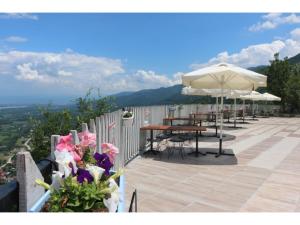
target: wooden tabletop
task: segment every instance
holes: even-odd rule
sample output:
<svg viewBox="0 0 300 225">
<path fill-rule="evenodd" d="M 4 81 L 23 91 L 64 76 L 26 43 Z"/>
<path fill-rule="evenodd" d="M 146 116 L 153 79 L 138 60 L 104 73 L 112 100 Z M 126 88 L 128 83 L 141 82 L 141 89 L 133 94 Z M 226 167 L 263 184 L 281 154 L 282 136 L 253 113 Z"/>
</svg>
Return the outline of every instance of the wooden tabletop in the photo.
<svg viewBox="0 0 300 225">
<path fill-rule="evenodd" d="M 162 120 L 166 121 L 181 120 L 186 120 L 190 121 L 201 120 L 200 118 L 196 118 L 184 117 L 171 117 L 169 118 L 165 118 Z"/>
<path fill-rule="evenodd" d="M 199 112 L 201 113 L 190 113 L 190 115 L 211 115 L 217 113 L 215 112 L 209 112 L 203 113 Z"/>
<path fill-rule="evenodd" d="M 160 125 L 149 125 L 147 126 L 141 127 L 140 130 L 162 130 L 179 131 L 206 131 L 206 129 L 205 127 L 195 126 L 176 126 Z"/>
</svg>

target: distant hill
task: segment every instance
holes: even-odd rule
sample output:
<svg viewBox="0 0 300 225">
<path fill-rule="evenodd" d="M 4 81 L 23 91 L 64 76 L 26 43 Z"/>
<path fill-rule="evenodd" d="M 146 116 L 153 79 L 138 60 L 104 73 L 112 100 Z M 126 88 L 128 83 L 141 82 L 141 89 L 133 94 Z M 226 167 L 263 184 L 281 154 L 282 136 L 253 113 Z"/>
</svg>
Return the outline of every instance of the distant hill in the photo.
<svg viewBox="0 0 300 225">
<path fill-rule="evenodd" d="M 293 64 L 297 64 L 300 63 L 300 53 L 295 56 L 288 59 L 289 63 Z"/>
<path fill-rule="evenodd" d="M 174 85 L 176 86 L 164 87 L 156 89 L 151 89 L 143 90 L 135 92 L 123 92 L 113 95 L 115 97 L 118 107 L 133 106 L 161 105 L 168 104 L 182 104 L 203 103 L 211 103 L 215 101 L 214 99 L 208 96 L 186 96 L 181 94 L 182 85 Z M 265 65 L 261 65 L 255 67 L 247 68 L 256 72 L 263 73 L 264 75 L 264 70 L 268 67 Z M 288 59 L 291 64 L 295 64 L 300 63 L 300 54 L 295 56 Z M 265 88 L 261 88 L 257 91 L 264 92 Z"/>
<path fill-rule="evenodd" d="M 135 92 L 122 92 L 112 95 L 111 96 L 117 97 L 121 97 L 130 95 Z"/>
<path fill-rule="evenodd" d="M 202 102 L 208 102 L 212 101 L 210 97 L 202 96 L 186 96 L 181 94 L 182 85 L 175 85 L 170 87 L 164 87 L 156 89 L 150 89 L 138 91 L 124 96 L 115 96 L 116 103 L 118 107 L 133 106 L 141 106 L 154 105 L 173 104 L 190 103 L 190 104 L 201 101 Z"/>
<path fill-rule="evenodd" d="M 288 62 L 291 64 L 296 64 L 300 63 L 300 53 L 290 58 L 288 58 Z M 260 72 L 264 70 L 264 69 L 268 67 L 265 65 L 258 65 L 260 66 L 252 67 L 248 68 L 248 69 L 253 71 Z"/>
</svg>

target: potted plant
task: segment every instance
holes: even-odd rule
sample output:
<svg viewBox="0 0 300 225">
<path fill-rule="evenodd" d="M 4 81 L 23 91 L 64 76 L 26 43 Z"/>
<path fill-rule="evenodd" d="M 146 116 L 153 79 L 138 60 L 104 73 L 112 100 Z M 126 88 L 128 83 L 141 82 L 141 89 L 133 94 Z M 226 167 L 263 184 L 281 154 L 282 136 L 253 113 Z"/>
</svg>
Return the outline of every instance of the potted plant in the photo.
<svg viewBox="0 0 300 225">
<path fill-rule="evenodd" d="M 174 105 L 172 105 L 168 107 L 168 115 L 169 119 L 170 117 L 174 117 L 175 116 L 176 106 Z"/>
<path fill-rule="evenodd" d="M 125 110 L 124 112 L 123 110 L 122 121 L 123 121 L 123 125 L 129 127 L 133 125 L 134 113 L 131 111 L 129 111 Z"/>
<path fill-rule="evenodd" d="M 95 152 L 95 134 L 85 132 L 78 135 L 81 140 L 80 145 L 73 145 L 71 135 L 61 137 L 54 153 L 57 162 L 59 166 L 59 171 L 54 171 L 52 178 L 52 184 L 50 185 L 42 181 L 37 179 L 36 183 L 44 187 L 47 191 L 36 203 L 29 211 L 34 212 L 42 211 L 43 212 L 115 212 L 124 210 L 122 200 L 124 193 L 124 178 L 121 171 L 114 172 L 110 169 L 113 167 L 115 158 L 118 153 L 118 149 L 113 145 L 109 143 L 104 143 L 101 145 L 102 153 Z"/>
</svg>

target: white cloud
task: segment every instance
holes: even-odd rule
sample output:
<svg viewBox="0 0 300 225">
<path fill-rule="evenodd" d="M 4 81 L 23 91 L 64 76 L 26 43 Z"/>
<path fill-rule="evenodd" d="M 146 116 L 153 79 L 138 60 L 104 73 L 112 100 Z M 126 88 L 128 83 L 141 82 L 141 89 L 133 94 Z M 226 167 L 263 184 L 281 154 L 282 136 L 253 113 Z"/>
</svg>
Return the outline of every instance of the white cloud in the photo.
<svg viewBox="0 0 300 225">
<path fill-rule="evenodd" d="M 299 40 L 300 42 L 300 28 L 297 28 L 293 30 L 290 32 L 290 34 L 292 38 L 292 39 L 297 40 Z"/>
<path fill-rule="evenodd" d="M 220 53 L 216 56 L 212 58 L 206 63 L 196 63 L 189 66 L 193 69 L 197 69 L 205 66 L 214 64 L 222 62 L 226 62 L 241 66 L 246 68 L 259 65 L 265 65 L 269 63 L 269 60 L 273 59 L 274 54 L 278 52 L 280 53 L 280 57 L 291 57 L 299 53 L 300 53 L 300 29 L 298 28 L 291 32 L 291 38 L 283 40 L 278 40 L 268 43 L 253 45 L 247 47 L 242 49 L 238 52 L 230 54 L 226 51 Z"/>
<path fill-rule="evenodd" d="M 44 88 L 53 89 L 53 94 L 58 90 L 65 90 L 65 92 L 75 94 L 73 93 L 84 94 L 90 87 L 100 88 L 101 93 L 106 94 L 114 93 L 124 91 L 137 91 L 137 90 L 154 88 L 171 86 L 181 82 L 181 73 L 177 73 L 171 78 L 162 74 L 158 74 L 153 71 L 138 70 L 132 73 L 126 73 L 120 60 L 102 57 L 97 57 L 80 54 L 73 51 L 69 51 L 61 53 L 36 52 L 10 51 L 0 53 L 0 75 L 5 76 L 12 76 L 19 82 L 24 82 L 24 86 L 28 83 L 33 83 L 40 87 Z"/>
<path fill-rule="evenodd" d="M 138 70 L 135 73 L 123 75 L 112 77 L 110 78 L 107 86 L 102 88 L 103 91 L 107 91 L 111 90 L 112 92 L 129 91 L 136 91 L 144 89 L 150 89 L 162 87 L 166 87 L 181 83 L 181 76 L 178 75 L 183 73 L 177 73 L 173 75 L 170 79 L 167 75 L 158 74 L 153 71 Z"/>
<path fill-rule="evenodd" d="M 261 21 L 249 27 L 249 31 L 255 32 L 256 31 L 266 30 L 270 29 L 274 29 L 280 25 L 287 24 L 296 24 L 300 23 L 300 16 L 297 15 L 292 13 L 293 14 L 286 15 L 279 13 L 270 13 L 263 16 L 262 17 L 263 21 Z"/>
<path fill-rule="evenodd" d="M 72 73 L 67 71 L 61 70 L 59 70 L 58 73 L 59 76 L 64 76 L 65 77 L 72 76 Z"/>
<path fill-rule="evenodd" d="M 38 71 L 32 69 L 32 64 L 30 63 L 25 63 L 21 65 L 16 66 L 19 73 L 16 77 L 17 79 L 22 80 L 38 80 L 42 78 L 44 76 L 40 76 L 38 73 Z"/>
<path fill-rule="evenodd" d="M 38 16 L 36 15 L 25 13 L 7 13 L 3 14 L 0 14 L 0 19 L 23 19 L 38 20 Z"/>
<path fill-rule="evenodd" d="M 178 84 L 179 84 L 183 81 L 181 79 L 183 74 L 185 73 L 182 72 L 178 72 L 174 74 L 173 77 L 173 83 Z"/>
<path fill-rule="evenodd" d="M 17 36 L 10 36 L 4 39 L 6 42 L 17 42 L 15 43 L 27 42 L 27 39 L 23 37 Z"/>
<path fill-rule="evenodd" d="M 14 76 L 18 81 L 34 82 L 50 86 L 53 84 L 59 85 L 56 87 L 62 87 L 66 86 L 77 91 L 84 91 L 91 86 L 100 86 L 106 78 L 116 74 L 120 74 L 124 73 L 122 62 L 117 59 L 113 59 L 102 57 L 98 57 L 90 56 L 73 52 L 74 53 L 69 53 L 65 52 L 61 53 L 35 52 L 11 51 L 7 52 L 0 52 L 0 75 L 7 75 Z"/>
</svg>

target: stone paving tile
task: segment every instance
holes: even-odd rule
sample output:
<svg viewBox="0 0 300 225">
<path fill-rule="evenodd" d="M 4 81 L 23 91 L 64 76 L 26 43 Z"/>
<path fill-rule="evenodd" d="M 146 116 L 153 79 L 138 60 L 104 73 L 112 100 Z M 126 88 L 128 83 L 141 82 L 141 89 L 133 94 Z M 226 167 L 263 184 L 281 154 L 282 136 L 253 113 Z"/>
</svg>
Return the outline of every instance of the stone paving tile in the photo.
<svg viewBox="0 0 300 225">
<path fill-rule="evenodd" d="M 163 194 L 158 194 L 154 196 L 152 196 L 142 201 L 140 201 L 139 206 L 143 208 L 144 210 L 142 211 L 155 212 L 177 212 L 181 209 L 189 204 L 189 201 L 181 199 L 182 198 L 176 198 L 176 199 Z"/>
<path fill-rule="evenodd" d="M 216 207 L 205 204 L 205 203 L 194 202 L 190 204 L 180 210 L 180 212 L 226 212 L 223 209 L 217 208 Z"/>
<path fill-rule="evenodd" d="M 192 156 L 186 156 L 184 160 L 178 157 L 167 158 L 165 152 L 161 160 L 159 157 L 137 158 L 127 165 L 125 169 L 126 185 L 126 203 L 128 207 L 132 191 L 137 187 L 138 193 L 138 211 L 143 212 L 219 212 L 223 211 L 232 212 L 244 211 L 253 212 L 281 212 L 300 211 L 300 143 L 283 157 L 282 151 L 286 150 L 285 146 L 289 147 L 289 138 L 294 138 L 293 140 L 300 138 L 300 118 L 259 118 L 259 121 L 249 121 L 251 124 L 243 124 L 247 129 L 232 130 L 226 129 L 225 134 L 236 135 L 235 139 L 224 141 L 224 147 L 235 150 L 236 157 L 222 156 L 216 159 L 213 154 L 196 158 Z M 252 166 L 250 162 L 257 159 L 262 154 L 272 155 L 277 165 L 269 169 Z M 211 150 L 217 152 L 218 140 L 208 140 L 203 137 L 199 143 L 200 151 Z M 282 141 L 286 143 L 283 148 L 274 151 L 272 147 Z M 194 142 L 191 147 L 195 146 Z"/>
<path fill-rule="evenodd" d="M 265 182 L 259 189 L 256 194 L 256 195 L 261 197 L 264 198 L 275 200 L 292 204 L 297 204 L 298 201 L 300 196 L 300 192 L 286 185 L 282 185 L 269 182 Z"/>
<path fill-rule="evenodd" d="M 270 199 L 261 197 L 260 196 L 256 196 L 247 202 L 246 205 L 243 206 L 240 211 L 245 212 L 288 212 L 295 211 L 296 207 L 296 205 L 295 204 L 291 204 L 284 202 Z"/>
</svg>

